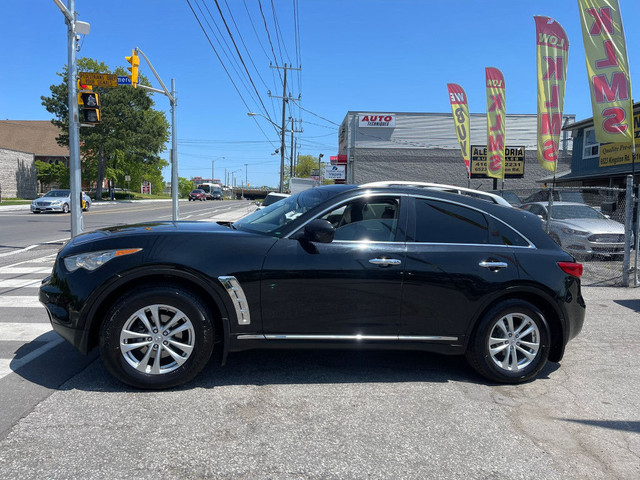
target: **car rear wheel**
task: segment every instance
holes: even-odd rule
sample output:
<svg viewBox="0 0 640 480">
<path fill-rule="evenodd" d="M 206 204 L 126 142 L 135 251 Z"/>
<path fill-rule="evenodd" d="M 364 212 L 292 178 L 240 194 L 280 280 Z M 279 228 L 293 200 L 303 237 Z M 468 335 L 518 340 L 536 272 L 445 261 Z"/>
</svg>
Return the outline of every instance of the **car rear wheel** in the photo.
<svg viewBox="0 0 640 480">
<path fill-rule="evenodd" d="M 541 311 L 532 304 L 523 300 L 514 299 L 498 303 L 484 315 L 477 326 L 466 353 L 467 360 L 476 371 L 488 379 L 502 383 L 519 383 L 535 377 L 546 364 L 549 352 L 549 330 L 548 325 Z"/>
<path fill-rule="evenodd" d="M 210 313 L 201 300 L 190 292 L 179 287 L 159 286 L 134 291 L 119 300 L 109 311 L 100 331 L 100 353 L 106 367 L 116 378 L 129 385 L 144 389 L 159 389 L 170 388 L 187 382 L 192 379 L 204 368 L 212 353 L 214 334 Z"/>
</svg>

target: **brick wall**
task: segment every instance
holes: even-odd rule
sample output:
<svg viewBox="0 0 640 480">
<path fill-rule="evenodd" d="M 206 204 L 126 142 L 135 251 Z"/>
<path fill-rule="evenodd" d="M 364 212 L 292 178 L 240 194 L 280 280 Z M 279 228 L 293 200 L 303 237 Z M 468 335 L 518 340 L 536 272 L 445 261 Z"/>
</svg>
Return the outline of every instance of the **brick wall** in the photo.
<svg viewBox="0 0 640 480">
<path fill-rule="evenodd" d="M 31 199 L 36 198 L 37 192 L 37 174 L 34 162 L 34 155 L 29 153 L 0 149 L 0 193 L 3 198 L 20 198 Z"/>
</svg>

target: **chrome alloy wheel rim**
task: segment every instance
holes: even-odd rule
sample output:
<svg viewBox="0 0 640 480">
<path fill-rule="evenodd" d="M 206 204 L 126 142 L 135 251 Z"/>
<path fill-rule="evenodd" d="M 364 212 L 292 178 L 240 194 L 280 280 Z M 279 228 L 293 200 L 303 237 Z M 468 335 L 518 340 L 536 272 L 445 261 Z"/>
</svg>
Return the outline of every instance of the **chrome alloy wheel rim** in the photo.
<svg viewBox="0 0 640 480">
<path fill-rule="evenodd" d="M 495 322 L 490 334 L 488 344 L 490 356 L 495 365 L 501 369 L 510 372 L 516 372 L 529 366 L 535 359 L 540 349 L 540 331 L 532 318 L 522 313 L 511 313 L 502 317 Z"/>
<path fill-rule="evenodd" d="M 125 323 L 120 334 L 120 350 L 126 362 L 138 371 L 148 374 L 164 374 L 174 371 L 186 362 L 192 354 L 195 342 L 195 333 L 192 322 L 182 311 L 167 305 L 156 304 L 144 307 L 135 312 Z"/>
</svg>

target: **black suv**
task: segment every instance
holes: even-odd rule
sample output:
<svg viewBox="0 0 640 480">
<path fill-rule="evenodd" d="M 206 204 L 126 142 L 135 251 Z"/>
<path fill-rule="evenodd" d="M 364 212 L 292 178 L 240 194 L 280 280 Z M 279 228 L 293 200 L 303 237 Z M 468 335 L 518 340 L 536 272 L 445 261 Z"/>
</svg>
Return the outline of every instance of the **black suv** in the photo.
<svg viewBox="0 0 640 480">
<path fill-rule="evenodd" d="M 194 378 L 209 361 L 214 345 L 222 350 L 223 362 L 229 352 L 258 348 L 357 348 L 416 349 L 447 354 L 464 354 L 475 371 L 494 382 L 517 383 L 533 378 L 548 361 L 560 361 L 567 342 L 581 331 L 585 310 L 580 284 L 581 266 L 542 231 L 540 218 L 530 213 L 457 194 L 409 186 L 371 187 L 335 185 L 309 189 L 280 201 L 234 223 L 162 222 L 109 228 L 74 237 L 59 253 L 52 274 L 41 284 L 40 299 L 47 309 L 54 329 L 84 354 L 97 347 L 108 370 L 123 382 L 141 388 L 169 388 Z"/>
</svg>

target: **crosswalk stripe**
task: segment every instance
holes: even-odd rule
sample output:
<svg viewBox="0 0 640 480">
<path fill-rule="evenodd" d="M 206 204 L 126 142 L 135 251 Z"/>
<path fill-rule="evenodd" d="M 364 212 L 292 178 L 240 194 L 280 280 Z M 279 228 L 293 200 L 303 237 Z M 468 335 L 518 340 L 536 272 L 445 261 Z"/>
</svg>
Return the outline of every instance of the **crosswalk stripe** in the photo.
<svg viewBox="0 0 640 480">
<path fill-rule="evenodd" d="M 9 288 L 37 288 L 41 283 L 43 279 L 6 279 L 4 280 L 0 280 L 0 289 Z"/>
<path fill-rule="evenodd" d="M 29 342 L 48 332 L 52 332 L 52 328 L 50 322 L 34 323 L 2 322 L 0 322 L 0 341 L 14 341 Z"/>
<path fill-rule="evenodd" d="M 18 274 L 47 273 L 51 273 L 52 270 L 51 267 L 25 267 L 19 266 L 21 267 L 0 267 L 0 274 Z"/>
<path fill-rule="evenodd" d="M 19 369 L 47 351 L 63 342 L 64 341 L 62 337 L 57 336 L 35 350 L 24 356 L 18 359 L 0 359 L 0 379 Z"/>
<path fill-rule="evenodd" d="M 44 308 L 42 304 L 39 302 L 38 297 L 34 295 L 26 296 L 16 296 L 0 295 L 0 308 Z"/>
</svg>

